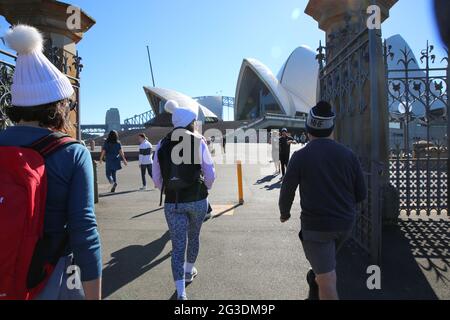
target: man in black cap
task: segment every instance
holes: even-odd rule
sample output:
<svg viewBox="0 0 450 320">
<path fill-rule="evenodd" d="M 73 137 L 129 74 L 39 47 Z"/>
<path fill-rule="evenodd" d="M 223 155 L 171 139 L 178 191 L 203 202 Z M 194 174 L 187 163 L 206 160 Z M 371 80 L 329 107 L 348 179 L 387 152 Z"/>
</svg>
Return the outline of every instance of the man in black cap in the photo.
<svg viewBox="0 0 450 320">
<path fill-rule="evenodd" d="M 311 288 L 310 293 L 310 299 L 335 300 L 339 298 L 337 293 L 336 256 L 343 243 L 348 239 L 355 223 L 357 211 L 357 204 L 365 200 L 367 193 L 366 184 L 358 157 L 350 150 L 332 139 L 335 123 L 335 115 L 329 103 L 321 101 L 310 112 L 307 122 L 307 130 L 310 142 L 307 146 L 294 154 L 289 164 L 282 186 L 279 203 L 282 224 L 291 218 L 290 212 L 297 188 L 300 184 L 301 208 L 302 206 L 301 221 L 302 229 L 300 236 L 306 257 L 312 266 L 312 270 L 308 274 L 308 282 Z"/>
<path fill-rule="evenodd" d="M 281 136 L 279 140 L 279 158 L 281 165 L 282 177 L 283 179 L 286 173 L 286 170 L 290 160 L 291 146 L 292 144 L 296 144 L 296 142 L 289 134 L 287 129 L 283 128 L 281 131 Z"/>
</svg>

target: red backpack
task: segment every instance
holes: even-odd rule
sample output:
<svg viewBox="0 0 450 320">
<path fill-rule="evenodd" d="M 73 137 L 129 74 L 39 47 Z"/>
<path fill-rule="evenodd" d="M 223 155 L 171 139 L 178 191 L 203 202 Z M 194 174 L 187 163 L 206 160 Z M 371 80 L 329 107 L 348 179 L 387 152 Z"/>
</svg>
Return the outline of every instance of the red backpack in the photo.
<svg viewBox="0 0 450 320">
<path fill-rule="evenodd" d="M 48 261 L 46 257 L 49 253 L 46 249 L 46 240 L 44 236 L 44 217 L 46 208 L 47 186 L 47 177 L 45 165 L 45 159 L 55 152 L 66 146 L 79 143 L 68 136 L 60 133 L 53 133 L 26 147 L 0 147 L 0 300 L 33 300 L 44 288 L 67 244 L 67 239 L 64 239 L 57 256 Z"/>
</svg>

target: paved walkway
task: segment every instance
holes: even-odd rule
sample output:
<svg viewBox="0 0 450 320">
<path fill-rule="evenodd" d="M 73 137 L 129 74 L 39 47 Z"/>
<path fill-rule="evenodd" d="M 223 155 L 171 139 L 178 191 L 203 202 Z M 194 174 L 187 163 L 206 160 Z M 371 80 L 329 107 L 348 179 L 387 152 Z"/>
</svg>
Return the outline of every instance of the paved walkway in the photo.
<svg viewBox="0 0 450 320">
<path fill-rule="evenodd" d="M 293 209 L 293 218 L 288 224 L 280 225 L 277 204 L 280 184 L 279 177 L 272 177 L 273 166 L 244 165 L 244 186 L 246 202 L 244 206 L 233 208 L 237 201 L 236 167 L 232 165 L 217 165 L 218 179 L 210 198 L 216 217 L 204 225 L 201 240 L 202 247 L 197 265 L 199 276 L 188 289 L 189 298 L 201 300 L 216 299 L 234 299 L 243 300 L 252 299 L 301 300 L 307 297 L 307 286 L 304 280 L 309 268 L 298 239 L 299 223 L 298 215 L 299 209 L 298 198 Z M 144 192 L 137 191 L 140 185 L 140 173 L 137 163 L 133 162 L 117 175 L 120 183 L 116 195 L 109 194 L 103 167 L 99 167 L 99 186 L 101 197 L 96 210 L 103 244 L 104 274 L 104 298 L 109 299 L 171 299 L 174 294 L 170 263 L 171 244 L 163 212 L 159 206 L 159 192 L 155 190 Z M 340 288 L 342 298 L 361 299 L 400 298 L 450 299 L 448 283 L 433 280 L 433 267 L 428 273 L 418 266 L 402 230 L 394 229 L 386 235 L 393 244 L 384 254 L 388 263 L 384 265 L 383 291 L 369 292 L 366 287 L 366 265 L 357 248 L 348 245 L 339 265 L 341 275 Z M 442 272 L 446 277 L 450 278 L 448 272 Z M 441 259 L 441 264 L 449 260 Z"/>
<path fill-rule="evenodd" d="M 308 268 L 297 237 L 299 220 L 294 218 L 291 224 L 281 225 L 279 221 L 277 202 L 279 183 L 279 177 L 268 178 L 259 182 L 262 176 L 260 167 L 255 165 L 244 166 L 244 183 L 246 202 L 244 206 L 231 209 L 237 202 L 237 183 L 235 166 L 218 165 L 218 179 L 210 198 L 217 217 L 204 225 L 201 241 L 202 247 L 197 266 L 200 273 L 198 279 L 187 289 L 190 299 L 304 299 L 307 294 L 307 288 L 300 279 L 304 279 Z M 136 191 L 140 185 L 140 175 L 137 163 L 133 162 L 119 174 L 120 184 L 116 195 L 107 194 L 108 184 L 103 176 L 104 167 L 99 167 L 100 193 L 102 194 L 97 209 L 98 220 L 103 243 L 104 261 L 104 297 L 110 299 L 169 299 L 174 295 L 174 289 L 171 276 L 170 257 L 171 246 L 168 231 L 163 212 L 159 207 L 159 191 L 140 192 Z M 275 171 L 271 165 L 269 173 Z"/>
</svg>

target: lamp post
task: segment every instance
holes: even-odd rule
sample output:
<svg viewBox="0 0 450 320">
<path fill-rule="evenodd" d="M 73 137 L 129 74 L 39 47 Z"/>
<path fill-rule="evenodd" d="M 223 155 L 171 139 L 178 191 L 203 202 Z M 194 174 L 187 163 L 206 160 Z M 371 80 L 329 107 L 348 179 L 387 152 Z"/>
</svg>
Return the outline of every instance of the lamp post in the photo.
<svg viewBox="0 0 450 320">
<path fill-rule="evenodd" d="M 154 74 L 153 70 L 151 57 L 150 50 L 149 46 L 147 44 L 147 50 L 149 63 L 150 69 L 152 80 L 153 87 L 155 87 L 155 83 Z"/>
</svg>

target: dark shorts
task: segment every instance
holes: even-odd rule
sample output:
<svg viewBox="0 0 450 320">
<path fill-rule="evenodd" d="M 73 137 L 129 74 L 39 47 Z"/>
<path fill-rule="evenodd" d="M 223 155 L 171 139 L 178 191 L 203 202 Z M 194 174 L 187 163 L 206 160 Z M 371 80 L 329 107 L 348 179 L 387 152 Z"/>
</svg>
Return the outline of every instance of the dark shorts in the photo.
<svg viewBox="0 0 450 320">
<path fill-rule="evenodd" d="M 326 274 L 336 270 L 336 258 L 339 251 L 351 235 L 351 230 L 344 232 L 321 232 L 302 230 L 299 235 L 302 242 L 306 257 L 316 275 Z"/>
</svg>

